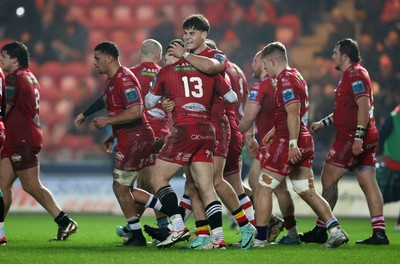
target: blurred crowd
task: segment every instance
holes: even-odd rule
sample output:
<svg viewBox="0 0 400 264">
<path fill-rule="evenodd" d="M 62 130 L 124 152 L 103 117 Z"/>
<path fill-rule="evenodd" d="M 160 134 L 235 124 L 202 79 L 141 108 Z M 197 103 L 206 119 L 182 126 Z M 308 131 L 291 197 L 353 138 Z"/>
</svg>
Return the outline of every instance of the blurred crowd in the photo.
<svg viewBox="0 0 400 264">
<path fill-rule="evenodd" d="M 400 82 L 400 0 L 305 0 L 300 2 L 292 0 L 138 0 L 2 0 L 0 11 L 0 46 L 11 40 L 23 41 L 31 52 L 31 69 L 38 79 L 42 87 L 40 112 L 45 138 L 42 155 L 44 159 L 75 159 L 101 155 L 104 135 L 89 124 L 82 130 L 76 130 L 73 125 L 73 118 L 80 113 L 102 92 L 104 81 L 93 69 L 93 47 L 103 40 L 111 40 L 120 47 L 122 65 L 130 67 L 138 63 L 141 42 L 148 38 L 155 38 L 165 47 L 171 39 L 182 37 L 182 21 L 191 13 L 202 13 L 208 18 L 212 26 L 209 37 L 215 40 L 219 49 L 244 70 L 251 85 L 253 81 L 250 65 L 255 53 L 268 43 L 274 40 L 283 42 L 295 64 L 290 66 L 298 67 L 308 82 L 310 97 L 310 121 L 318 120 L 333 111 L 334 91 L 340 78 L 330 59 L 335 42 L 346 37 L 354 38 L 359 42 L 363 64 L 368 70 L 372 79 L 375 102 L 375 115 L 379 126 L 384 118 L 400 101 L 400 94 L 396 88 Z M 322 24 L 326 30 L 322 43 L 313 53 L 310 61 L 296 65 L 296 56 L 300 56 L 298 47 L 302 45 L 302 38 L 321 34 L 317 29 Z M 317 136 L 316 145 L 318 151 L 326 152 L 333 138 L 334 131 L 327 130 Z"/>
</svg>

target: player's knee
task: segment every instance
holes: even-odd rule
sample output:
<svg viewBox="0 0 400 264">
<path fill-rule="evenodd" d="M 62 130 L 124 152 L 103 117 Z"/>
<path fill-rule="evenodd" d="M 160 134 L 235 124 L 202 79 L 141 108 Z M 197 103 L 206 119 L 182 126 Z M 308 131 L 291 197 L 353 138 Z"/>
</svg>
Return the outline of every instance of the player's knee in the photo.
<svg viewBox="0 0 400 264">
<path fill-rule="evenodd" d="M 135 171 L 128 171 L 120 170 L 115 168 L 112 173 L 114 181 L 120 184 L 120 185 L 129 186 L 129 187 L 134 185 L 133 184 L 135 181 L 137 177 L 139 172 Z"/>
<path fill-rule="evenodd" d="M 259 177 L 258 181 L 260 185 L 271 188 L 273 191 L 280 183 L 281 182 L 272 177 L 266 174 L 261 172 L 259 176 Z"/>
<path fill-rule="evenodd" d="M 293 185 L 293 189 L 296 193 L 300 195 L 302 193 L 309 190 L 314 189 L 314 179 L 312 178 L 308 179 L 294 180 L 291 180 L 291 181 Z"/>
</svg>

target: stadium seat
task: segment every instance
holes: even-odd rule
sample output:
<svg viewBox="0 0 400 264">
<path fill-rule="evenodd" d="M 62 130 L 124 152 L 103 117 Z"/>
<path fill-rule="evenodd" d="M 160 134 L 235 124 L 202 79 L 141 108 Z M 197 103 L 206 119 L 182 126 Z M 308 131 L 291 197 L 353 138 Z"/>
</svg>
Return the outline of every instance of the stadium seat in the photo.
<svg viewBox="0 0 400 264">
<path fill-rule="evenodd" d="M 287 14 L 280 16 L 278 19 L 277 26 L 280 27 L 280 26 L 284 27 L 288 27 L 292 29 L 294 34 L 296 37 L 300 35 L 301 33 L 301 23 L 300 19 L 297 15 L 293 14 Z"/>
<path fill-rule="evenodd" d="M 106 30 L 99 28 L 95 29 L 90 30 L 89 35 L 88 42 L 87 46 L 88 44 L 87 50 L 91 52 L 93 52 L 92 51 L 96 45 L 103 41 L 108 40 L 109 38 L 108 34 L 106 34 Z"/>
<path fill-rule="evenodd" d="M 133 14 L 132 11 L 133 7 L 131 5 L 123 4 L 119 4 L 114 7 L 112 11 L 113 21 L 113 28 L 118 28 L 133 31 L 137 25 L 136 19 Z"/>
<path fill-rule="evenodd" d="M 63 74 L 63 66 L 58 62 L 54 61 L 50 61 L 45 63 L 40 67 L 40 73 L 37 75 L 40 76 L 48 74 L 46 75 L 51 75 L 56 81 L 56 82 L 60 79 Z"/>
<path fill-rule="evenodd" d="M 89 14 L 89 18 L 88 27 L 92 28 L 97 28 L 106 29 L 106 30 L 111 27 L 112 23 L 112 19 L 109 12 L 109 8 L 107 6 L 103 5 L 99 5 L 91 8 Z"/>
<path fill-rule="evenodd" d="M 64 65 L 64 74 L 66 75 L 70 75 L 74 76 L 78 79 L 82 79 L 83 78 L 92 72 L 93 68 L 92 65 L 88 65 L 84 62 L 70 62 Z"/>
</svg>

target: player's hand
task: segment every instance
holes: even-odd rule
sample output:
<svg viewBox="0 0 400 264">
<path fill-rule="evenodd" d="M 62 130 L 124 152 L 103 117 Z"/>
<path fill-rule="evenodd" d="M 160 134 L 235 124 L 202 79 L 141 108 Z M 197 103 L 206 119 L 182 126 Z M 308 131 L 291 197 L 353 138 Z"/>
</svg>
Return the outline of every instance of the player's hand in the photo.
<svg viewBox="0 0 400 264">
<path fill-rule="evenodd" d="M 289 161 L 293 164 L 295 164 L 300 161 L 302 156 L 299 148 L 297 147 L 295 148 L 289 149 L 288 157 L 288 161 Z"/>
<path fill-rule="evenodd" d="M 108 125 L 108 118 L 104 117 L 100 117 L 96 118 L 92 121 L 94 125 L 97 129 L 99 129 L 103 128 Z"/>
<path fill-rule="evenodd" d="M 187 50 L 178 43 L 173 43 L 169 46 L 172 46 L 168 49 L 168 53 L 173 55 L 177 58 L 182 58 L 182 56 L 186 51 Z"/>
<path fill-rule="evenodd" d="M 310 129 L 310 133 L 313 135 L 315 135 L 316 132 L 322 128 L 323 128 L 323 126 L 322 122 L 315 122 L 311 124 Z"/>
<path fill-rule="evenodd" d="M 275 134 L 275 127 L 274 127 L 263 137 L 262 142 L 265 146 L 269 146 L 272 142 L 272 140 Z"/>
<path fill-rule="evenodd" d="M 363 140 L 361 139 L 355 139 L 352 146 L 352 151 L 355 156 L 356 156 L 360 155 L 363 151 L 362 147 L 363 145 Z"/>
<path fill-rule="evenodd" d="M 162 101 L 162 105 L 163 109 L 166 113 L 168 113 L 172 112 L 175 106 L 175 105 L 174 101 L 168 98 L 166 98 L 166 99 Z"/>
<path fill-rule="evenodd" d="M 112 151 L 112 147 L 114 143 L 114 140 L 115 138 L 113 134 L 111 135 L 110 135 L 108 139 L 104 142 L 104 148 L 106 152 L 111 153 Z"/>
<path fill-rule="evenodd" d="M 256 157 L 257 153 L 258 153 L 259 145 L 257 141 L 253 136 L 249 135 L 250 136 L 247 136 L 245 141 L 246 143 L 246 147 L 251 156 Z"/>
<path fill-rule="evenodd" d="M 75 118 L 74 123 L 76 128 L 79 129 L 86 119 L 86 118 L 82 113 L 80 114 Z"/>
</svg>

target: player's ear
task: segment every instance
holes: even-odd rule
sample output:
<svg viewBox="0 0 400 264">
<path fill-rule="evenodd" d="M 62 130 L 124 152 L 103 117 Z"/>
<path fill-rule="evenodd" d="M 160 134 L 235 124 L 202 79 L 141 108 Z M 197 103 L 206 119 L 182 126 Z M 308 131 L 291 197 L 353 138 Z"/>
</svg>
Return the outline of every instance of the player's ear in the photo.
<svg viewBox="0 0 400 264">
<path fill-rule="evenodd" d="M 106 58 L 106 62 L 109 64 L 111 64 L 113 62 L 114 58 L 110 55 L 109 54 Z"/>
<path fill-rule="evenodd" d="M 207 31 L 203 31 L 201 34 L 202 39 L 205 39 L 203 40 L 207 39 L 208 33 Z"/>
</svg>

